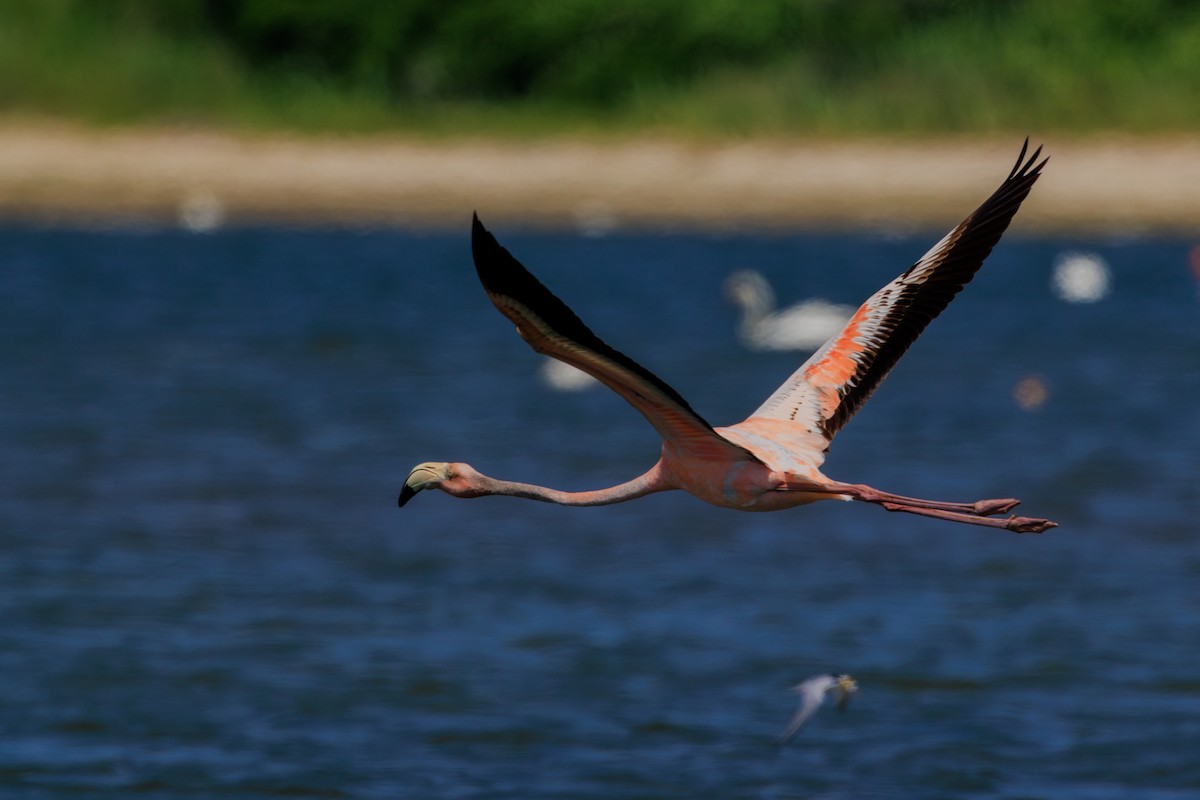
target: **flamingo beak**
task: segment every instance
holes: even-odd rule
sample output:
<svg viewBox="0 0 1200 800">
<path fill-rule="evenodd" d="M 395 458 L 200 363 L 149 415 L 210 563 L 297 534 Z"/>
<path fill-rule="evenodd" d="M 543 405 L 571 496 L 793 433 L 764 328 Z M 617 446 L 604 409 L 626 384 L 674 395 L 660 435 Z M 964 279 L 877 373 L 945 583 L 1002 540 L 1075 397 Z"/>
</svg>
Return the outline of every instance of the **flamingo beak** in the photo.
<svg viewBox="0 0 1200 800">
<path fill-rule="evenodd" d="M 432 462 L 427 462 L 414 467 L 402 486 L 398 499 L 398 507 L 404 507 L 407 502 L 419 492 L 444 480 L 446 476 L 445 465 Z"/>
</svg>

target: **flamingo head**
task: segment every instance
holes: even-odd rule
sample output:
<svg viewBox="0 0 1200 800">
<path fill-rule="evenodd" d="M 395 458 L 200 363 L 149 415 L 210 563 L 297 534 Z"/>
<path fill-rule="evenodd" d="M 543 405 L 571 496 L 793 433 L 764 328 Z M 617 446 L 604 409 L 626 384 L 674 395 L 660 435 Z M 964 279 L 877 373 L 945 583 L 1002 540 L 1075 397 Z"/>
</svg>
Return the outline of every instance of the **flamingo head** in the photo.
<svg viewBox="0 0 1200 800">
<path fill-rule="evenodd" d="M 770 305 L 774 300 L 774 295 L 770 286 L 762 275 L 753 269 L 741 269 L 729 275 L 725 281 L 724 288 L 727 298 L 736 304 L 743 307 L 755 307 L 763 305 Z"/>
<path fill-rule="evenodd" d="M 402 507 L 419 492 L 425 489 L 436 488 L 456 497 L 476 497 L 485 493 L 478 485 L 479 474 L 467 464 L 440 462 L 424 462 L 414 467 L 406 479 L 399 494 L 398 505 Z"/>
<path fill-rule="evenodd" d="M 761 274 L 751 269 L 744 269 L 733 273 L 727 279 L 724 285 L 725 295 L 743 314 L 742 325 L 747 334 L 772 312 L 775 302 L 775 296 L 770 286 Z"/>
</svg>

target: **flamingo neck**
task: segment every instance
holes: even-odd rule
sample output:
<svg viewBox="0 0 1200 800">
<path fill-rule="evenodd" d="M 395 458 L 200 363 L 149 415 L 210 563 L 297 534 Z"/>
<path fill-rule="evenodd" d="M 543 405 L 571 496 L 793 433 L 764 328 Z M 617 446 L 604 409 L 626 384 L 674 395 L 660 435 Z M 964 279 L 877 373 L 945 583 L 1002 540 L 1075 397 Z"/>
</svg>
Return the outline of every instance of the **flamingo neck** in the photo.
<svg viewBox="0 0 1200 800">
<path fill-rule="evenodd" d="M 575 492 L 557 490 L 542 486 L 498 479 L 479 474 L 472 487 L 478 496 L 487 495 L 513 496 L 568 506 L 597 506 L 624 502 L 657 492 L 676 488 L 664 479 L 659 464 L 640 476 L 624 483 L 604 489 Z"/>
<path fill-rule="evenodd" d="M 775 304 L 774 296 L 769 287 L 761 286 L 755 286 L 749 290 L 739 293 L 736 301 L 742 313 L 741 328 L 744 335 L 752 337 L 756 334 L 758 329 L 772 314 Z"/>
</svg>

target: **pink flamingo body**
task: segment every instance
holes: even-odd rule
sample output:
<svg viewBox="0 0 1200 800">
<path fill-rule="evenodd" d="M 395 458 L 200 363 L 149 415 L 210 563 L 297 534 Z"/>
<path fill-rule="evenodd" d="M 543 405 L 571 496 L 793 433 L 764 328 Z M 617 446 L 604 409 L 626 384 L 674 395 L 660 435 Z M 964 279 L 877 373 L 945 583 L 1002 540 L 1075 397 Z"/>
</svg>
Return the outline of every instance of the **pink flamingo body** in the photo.
<svg viewBox="0 0 1200 800">
<path fill-rule="evenodd" d="M 1011 516 L 999 519 L 1019 503 L 1014 498 L 957 503 L 906 497 L 830 479 L 819 471 L 835 434 L 863 404 L 914 340 L 974 275 L 1001 236 L 1047 162 L 1037 162 L 1040 147 L 1026 161 L 1027 141 L 1010 175 L 985 202 L 905 272 L 870 297 L 840 331 L 821 347 L 745 421 L 726 427 L 712 427 L 670 386 L 628 357 L 607 345 L 496 241 L 476 217 L 473 221 L 472 252 L 479 276 L 491 300 L 535 350 L 588 373 L 626 399 L 655 429 L 663 441 L 661 459 L 645 473 L 618 486 L 593 491 L 569 492 L 489 477 L 460 462 L 425 462 L 412 469 L 398 498 L 401 506 L 422 489 L 435 488 L 458 498 L 505 495 L 575 506 L 592 506 L 623 502 L 664 490 L 683 490 L 713 505 L 747 511 L 774 511 L 827 499 L 854 500 L 882 505 L 885 509 L 1019 532 L 1040 532 L 1057 525 L 1046 519 Z"/>
</svg>

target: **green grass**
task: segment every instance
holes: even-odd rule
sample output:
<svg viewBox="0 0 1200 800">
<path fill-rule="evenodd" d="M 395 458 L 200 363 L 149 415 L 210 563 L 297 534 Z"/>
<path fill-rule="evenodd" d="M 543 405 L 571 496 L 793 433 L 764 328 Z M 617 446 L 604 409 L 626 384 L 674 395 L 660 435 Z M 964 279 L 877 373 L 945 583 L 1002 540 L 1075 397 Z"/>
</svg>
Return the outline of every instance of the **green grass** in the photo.
<svg viewBox="0 0 1200 800">
<path fill-rule="evenodd" d="M 0 107 L 9 114 L 59 117 L 99 125 L 142 123 L 288 126 L 300 118 L 300 109 L 347 104 L 338 93 L 313 86 L 286 85 L 296 80 L 266 80 L 248 70 L 221 44 L 199 38 L 169 38 L 149 29 L 114 27 L 76 11 L 73 3 L 47 0 L 43 3 L 7 3 L 0 7 Z M 360 103 L 364 112 L 376 105 L 373 100 Z"/>
<path fill-rule="evenodd" d="M 1055 3 L 1046 3 L 1043 8 L 998 30 L 987 20 L 969 17 L 905 31 L 874 63 L 837 76 L 811 59 L 796 56 L 764 68 L 718 72 L 698 80 L 684 92 L 644 94 L 636 105 L 641 119 L 680 122 L 692 129 L 752 134 L 909 134 L 1029 131 L 1164 133 L 1193 133 L 1200 129 L 1200 13 L 1178 18 L 1162 37 L 1143 47 L 1107 42 L 1076 19 L 1054 20 Z"/>
<path fill-rule="evenodd" d="M 265 131 L 359 134 L 397 131 L 424 136 L 487 135 L 509 136 L 662 134 L 692 137 L 769 136 L 922 135 L 948 133 L 1067 132 L 1194 133 L 1200 126 L 1200 5 L 1169 0 L 1101 3 L 1087 0 L 1019 1 L 977 7 L 969 3 L 933 3 L 940 12 L 914 16 L 911 22 L 850 28 L 839 5 L 810 0 L 791 40 L 761 20 L 733 31 L 731 5 L 715 0 L 696 2 L 696 21 L 686 5 L 672 5 L 670 59 L 657 64 L 645 30 L 578 46 L 593 7 L 585 0 L 569 3 L 572 13 L 544 19 L 550 6 L 534 3 L 530 22 L 508 24 L 513 40 L 498 39 L 477 64 L 466 63 L 472 51 L 453 36 L 479 35 L 480 21 L 467 18 L 439 28 L 443 40 L 386 57 L 349 59 L 344 69 L 317 65 L 301 51 L 268 58 L 237 37 L 203 23 L 204 0 L 159 0 L 159 7 L 132 0 L 0 0 L 0 115 L 67 119 L 93 125 L 179 125 Z M 519 88 L 478 78 L 504 70 L 519 70 Z M 460 71 L 437 81 L 420 77 L 449 69 L 436 64 L 460 64 Z M 508 52 L 535 31 L 531 53 Z M 377 64 L 400 60 L 389 72 Z M 622 14 L 640 6 L 617 4 Z M 379 75 L 402 75 L 390 83 Z"/>
</svg>

